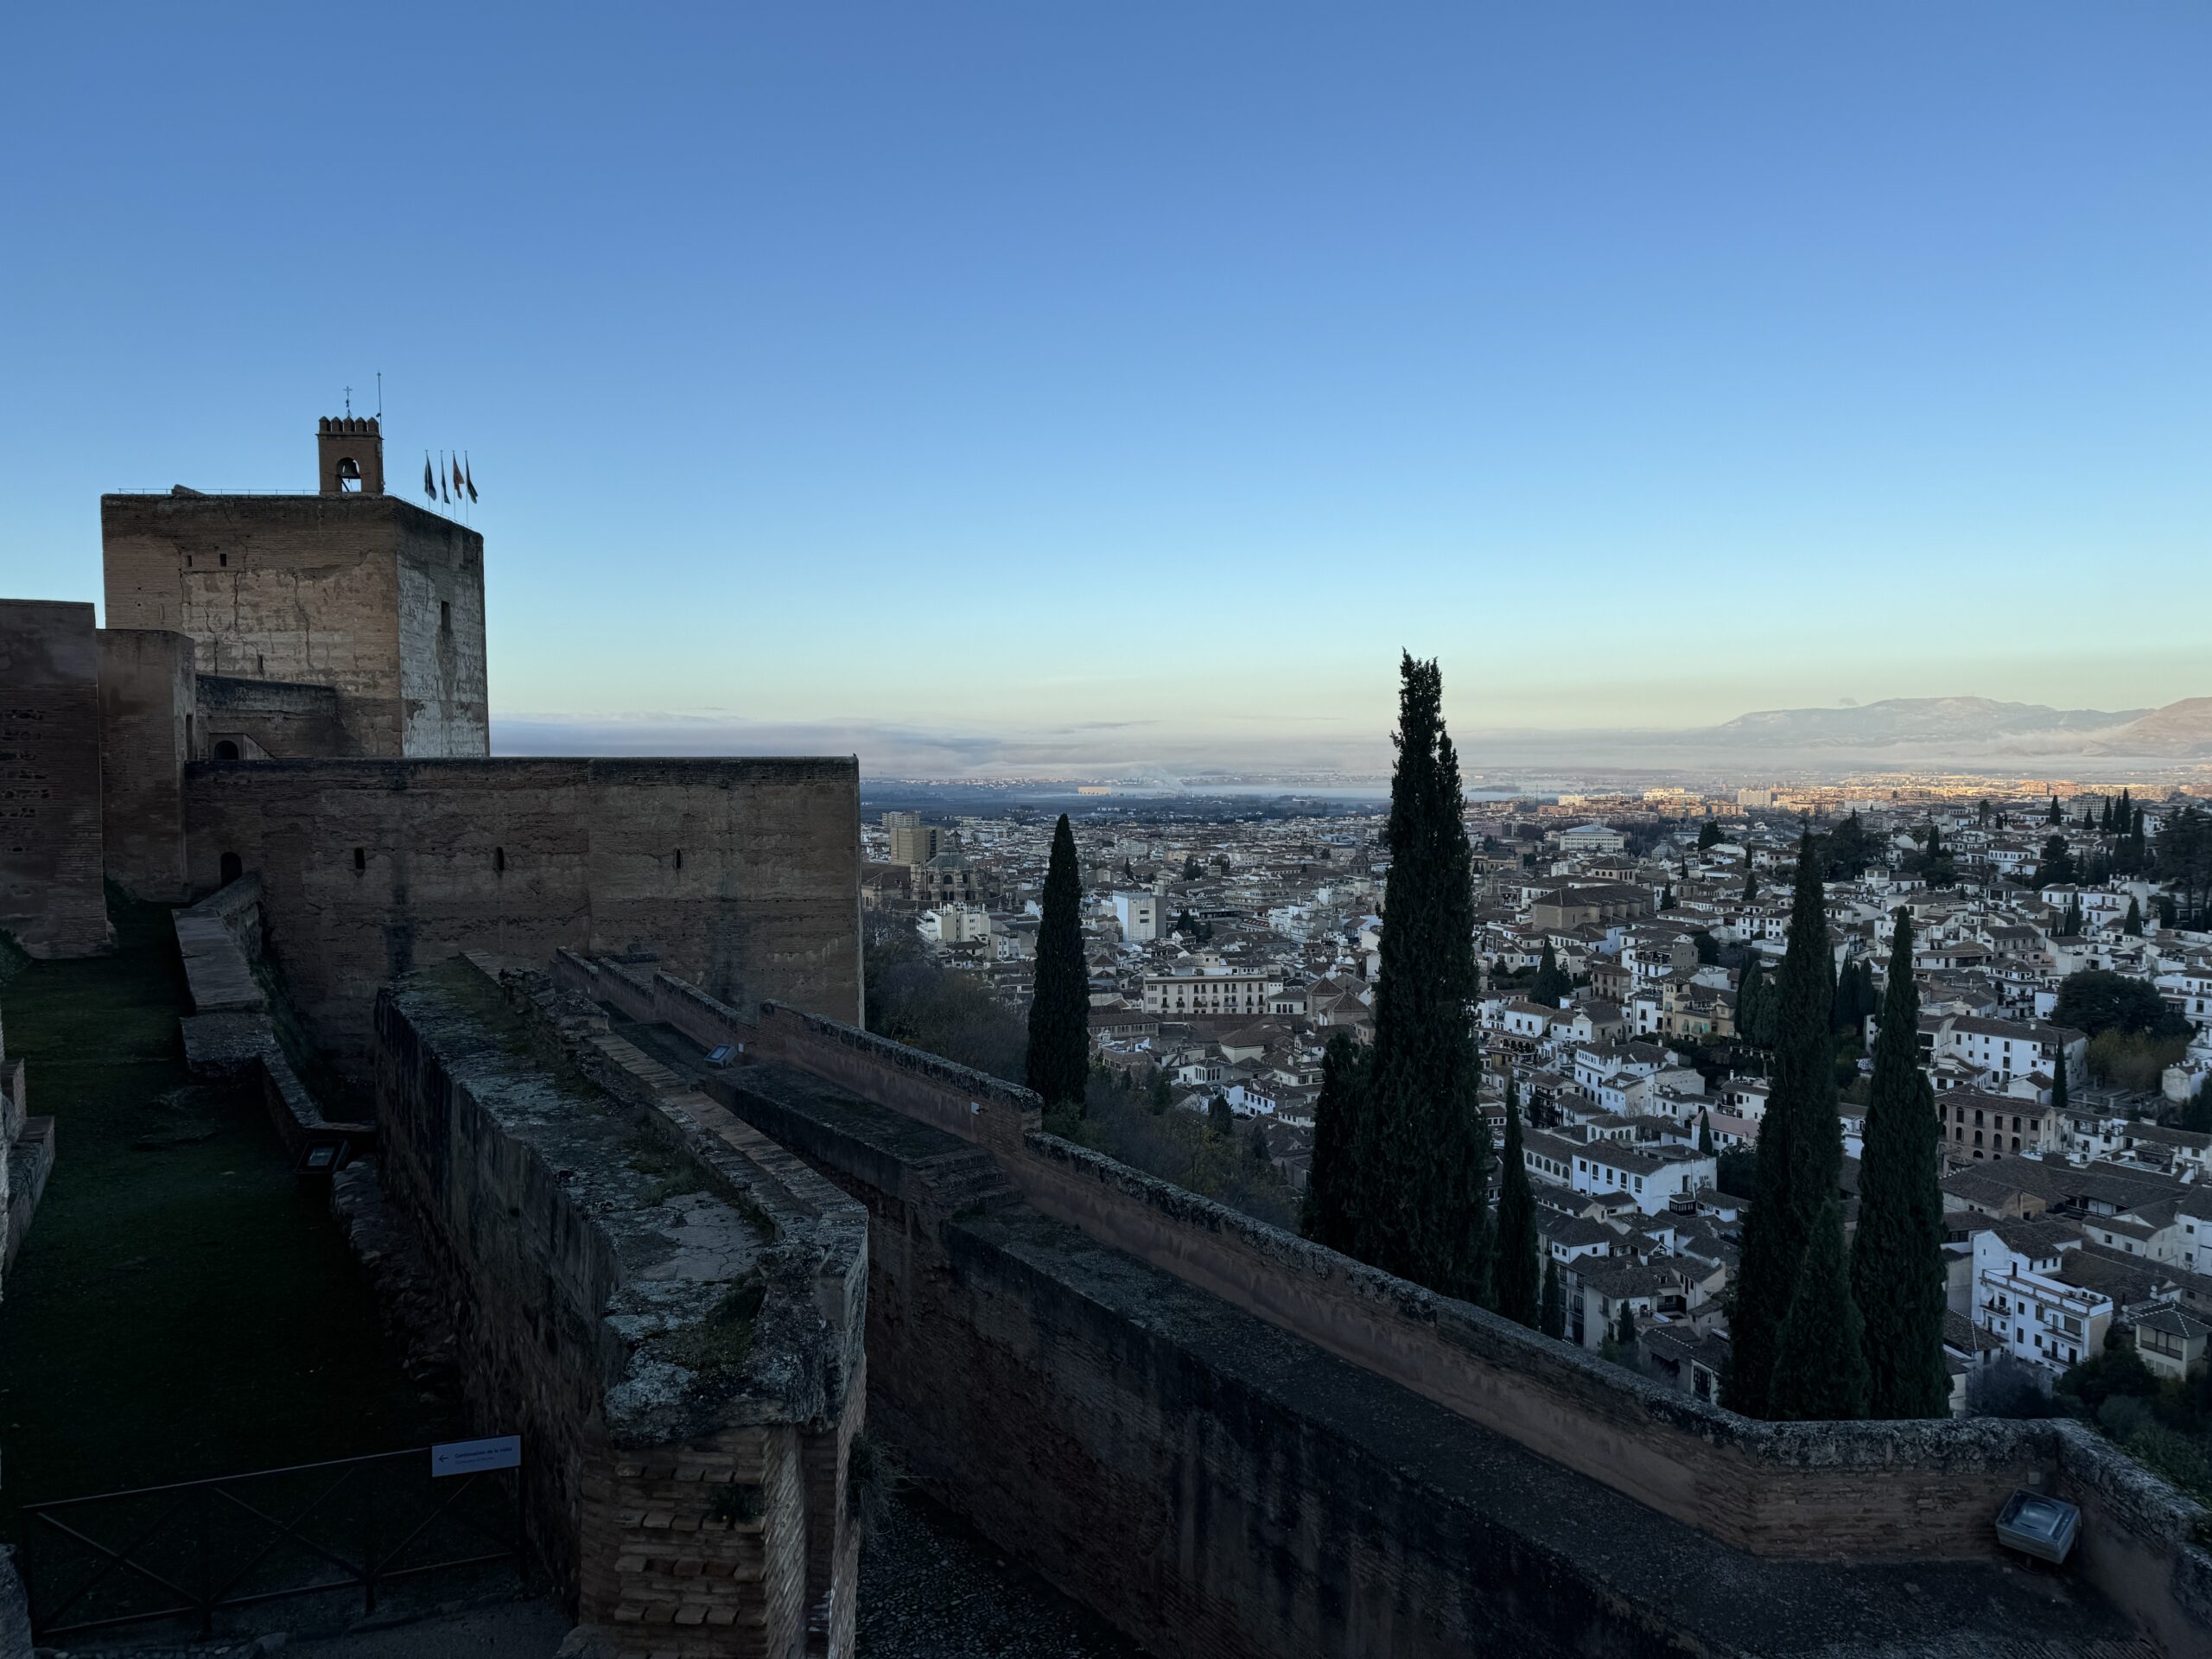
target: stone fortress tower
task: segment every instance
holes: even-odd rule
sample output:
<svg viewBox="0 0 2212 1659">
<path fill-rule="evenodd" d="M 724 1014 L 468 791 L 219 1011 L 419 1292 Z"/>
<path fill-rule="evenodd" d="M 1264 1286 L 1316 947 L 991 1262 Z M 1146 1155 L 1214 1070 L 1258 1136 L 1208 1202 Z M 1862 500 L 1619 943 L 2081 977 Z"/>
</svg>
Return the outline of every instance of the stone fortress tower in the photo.
<svg viewBox="0 0 2212 1659">
<path fill-rule="evenodd" d="M 106 947 L 105 880 L 162 903 L 193 899 L 254 874 L 267 936 L 310 1030 L 341 1065 L 365 1063 L 370 1004 L 388 981 L 465 950 L 540 960 L 559 947 L 656 953 L 737 1006 L 770 996 L 849 1020 L 860 1008 L 858 787 L 855 759 L 492 759 L 487 720 L 485 539 L 480 531 L 387 493 L 380 422 L 349 415 L 319 421 L 313 493 L 108 494 L 101 501 L 106 627 L 88 604 L 0 601 L 0 923 L 37 955 L 80 955 Z"/>
<path fill-rule="evenodd" d="M 319 492 L 313 495 L 208 495 L 181 487 L 166 495 L 106 495 L 101 500 L 107 625 L 111 630 L 174 632 L 192 640 L 201 707 L 192 758 L 246 759 L 313 755 L 447 757 L 487 755 L 484 544 L 480 533 L 384 493 L 383 437 L 375 417 L 325 417 L 317 429 Z"/>
</svg>

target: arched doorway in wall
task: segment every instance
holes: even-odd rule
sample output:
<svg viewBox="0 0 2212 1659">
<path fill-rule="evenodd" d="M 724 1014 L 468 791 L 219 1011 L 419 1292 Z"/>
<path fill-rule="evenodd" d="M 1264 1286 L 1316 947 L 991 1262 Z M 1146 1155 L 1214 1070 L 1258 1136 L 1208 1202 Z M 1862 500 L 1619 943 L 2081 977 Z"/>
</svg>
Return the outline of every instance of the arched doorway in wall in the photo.
<svg viewBox="0 0 2212 1659">
<path fill-rule="evenodd" d="M 219 884 L 226 887 L 238 880 L 243 874 L 242 860 L 235 851 L 226 851 L 221 855 L 219 863 Z"/>
<path fill-rule="evenodd" d="M 241 758 L 238 744 L 228 739 L 219 741 L 213 747 L 213 758 L 219 760 L 236 760 Z"/>
</svg>

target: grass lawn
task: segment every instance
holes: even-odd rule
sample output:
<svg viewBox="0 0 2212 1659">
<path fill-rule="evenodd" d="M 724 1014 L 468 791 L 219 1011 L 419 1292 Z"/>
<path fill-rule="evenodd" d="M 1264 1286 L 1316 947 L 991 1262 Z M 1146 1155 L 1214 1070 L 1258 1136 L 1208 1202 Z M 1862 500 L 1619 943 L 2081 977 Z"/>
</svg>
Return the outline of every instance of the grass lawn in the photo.
<svg viewBox="0 0 2212 1659">
<path fill-rule="evenodd" d="M 294 1177 L 281 1144 L 253 1096 L 194 1090 L 182 1110 L 162 1098 L 189 1086 L 176 1021 L 189 1006 L 167 910 L 113 903 L 119 950 L 109 957 L 23 965 L 0 988 L 9 1053 L 27 1060 L 30 1111 L 57 1119 L 57 1166 L 0 1303 L 0 1536 L 20 1541 L 19 1503 L 415 1446 L 459 1431 L 452 1411 L 407 1382 L 380 1328 L 372 1294 L 327 1211 L 326 1191 Z"/>
</svg>

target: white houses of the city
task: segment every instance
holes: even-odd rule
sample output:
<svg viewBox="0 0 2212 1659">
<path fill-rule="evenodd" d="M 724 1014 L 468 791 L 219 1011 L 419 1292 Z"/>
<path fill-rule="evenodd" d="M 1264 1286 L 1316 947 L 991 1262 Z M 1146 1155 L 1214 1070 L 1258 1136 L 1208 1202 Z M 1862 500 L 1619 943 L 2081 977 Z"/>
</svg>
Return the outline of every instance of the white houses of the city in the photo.
<svg viewBox="0 0 2212 1659">
<path fill-rule="evenodd" d="M 2013 1357 L 2057 1374 L 2101 1351 L 2114 1309 L 2111 1299 L 2095 1291 L 2067 1284 L 2058 1277 L 2062 1246 L 2048 1224 L 2011 1223 L 1973 1234 L 1974 1323 L 1999 1338 Z"/>
</svg>

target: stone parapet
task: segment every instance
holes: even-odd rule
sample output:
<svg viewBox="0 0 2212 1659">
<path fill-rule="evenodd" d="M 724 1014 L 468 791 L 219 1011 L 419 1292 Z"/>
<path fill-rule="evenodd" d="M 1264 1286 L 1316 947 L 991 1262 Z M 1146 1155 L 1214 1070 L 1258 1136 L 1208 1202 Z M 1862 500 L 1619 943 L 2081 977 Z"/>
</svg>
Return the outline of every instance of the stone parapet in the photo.
<svg viewBox="0 0 2212 1659">
<path fill-rule="evenodd" d="M 377 1004 L 376 1089 L 385 1183 L 452 1297 L 462 1392 L 482 1431 L 522 1433 L 530 1533 L 579 1618 L 641 1651 L 751 1656 L 811 1653 L 809 1631 L 851 1628 L 855 1556 L 845 1462 L 865 1400 L 866 1220 L 857 1205 L 605 1027 L 605 1018 L 549 980 L 464 958 L 400 981 Z"/>
</svg>

